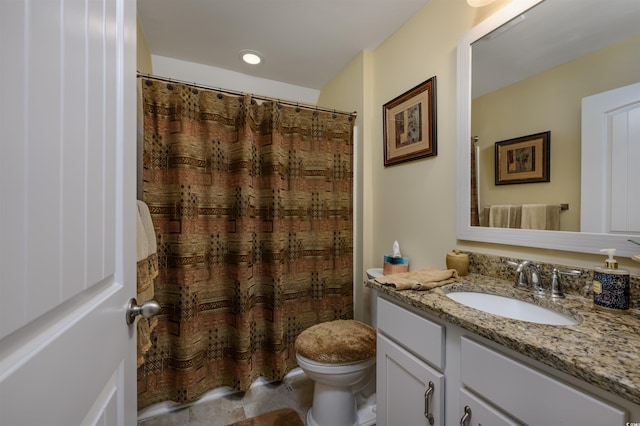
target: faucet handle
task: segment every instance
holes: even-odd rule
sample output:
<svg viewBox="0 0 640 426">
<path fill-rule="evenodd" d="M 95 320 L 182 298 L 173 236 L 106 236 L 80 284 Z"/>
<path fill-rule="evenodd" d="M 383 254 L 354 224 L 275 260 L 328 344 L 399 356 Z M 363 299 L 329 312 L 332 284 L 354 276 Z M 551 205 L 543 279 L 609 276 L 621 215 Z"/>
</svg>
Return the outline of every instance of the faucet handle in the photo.
<svg viewBox="0 0 640 426">
<path fill-rule="evenodd" d="M 545 296 L 545 291 L 543 287 L 541 274 L 538 266 L 530 262 L 531 273 L 530 277 L 533 288 L 533 292 L 538 296 Z"/>
<path fill-rule="evenodd" d="M 562 288 L 560 278 L 561 275 L 571 275 L 576 276 L 581 274 L 581 271 L 577 270 L 560 270 L 554 267 L 552 272 L 551 289 L 551 298 L 565 298 Z"/>
<path fill-rule="evenodd" d="M 560 276 L 559 271 L 557 268 L 553 268 L 552 272 L 551 285 L 551 298 L 565 298 L 565 296 L 562 290 L 562 289 L 559 276 Z"/>
<path fill-rule="evenodd" d="M 527 261 L 517 262 L 506 260 L 504 260 L 504 263 L 516 268 L 517 277 L 514 286 L 515 288 L 524 289 L 528 289 L 529 285 L 526 273 L 525 274 L 524 267 L 531 262 Z"/>
</svg>

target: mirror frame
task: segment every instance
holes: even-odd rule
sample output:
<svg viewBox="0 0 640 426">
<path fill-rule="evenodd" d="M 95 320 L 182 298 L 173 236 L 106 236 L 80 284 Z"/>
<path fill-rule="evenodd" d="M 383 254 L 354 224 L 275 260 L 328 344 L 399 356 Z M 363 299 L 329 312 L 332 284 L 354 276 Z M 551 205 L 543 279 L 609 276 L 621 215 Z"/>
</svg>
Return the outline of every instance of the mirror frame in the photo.
<svg viewBox="0 0 640 426">
<path fill-rule="evenodd" d="M 458 194 L 456 235 L 458 240 L 463 240 L 577 252 L 599 254 L 602 248 L 616 248 L 616 256 L 631 256 L 638 253 L 638 246 L 628 241 L 629 238 L 638 238 L 638 235 L 587 233 L 583 232 L 551 231 L 520 229 L 493 228 L 470 225 L 470 184 L 471 120 L 472 44 L 489 33 L 512 19 L 545 0 L 523 0 L 516 2 L 512 2 L 473 28 L 459 39 L 457 49 L 457 194 Z"/>
</svg>

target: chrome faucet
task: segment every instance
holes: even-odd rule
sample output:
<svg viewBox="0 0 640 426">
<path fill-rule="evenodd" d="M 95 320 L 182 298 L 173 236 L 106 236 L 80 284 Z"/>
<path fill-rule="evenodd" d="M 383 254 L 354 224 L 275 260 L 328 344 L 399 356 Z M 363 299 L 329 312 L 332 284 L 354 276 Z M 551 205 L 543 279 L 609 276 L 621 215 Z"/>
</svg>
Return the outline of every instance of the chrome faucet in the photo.
<svg viewBox="0 0 640 426">
<path fill-rule="evenodd" d="M 536 265 L 530 261 L 526 260 L 520 263 L 517 267 L 516 272 L 519 274 L 518 283 L 523 279 L 527 282 L 527 276 L 525 272 L 525 268 L 530 270 L 530 280 L 529 284 L 534 288 L 527 286 L 528 289 L 533 291 L 537 295 L 544 296 L 544 290 L 542 286 L 541 279 L 540 271 L 537 265 Z"/>
<path fill-rule="evenodd" d="M 538 266 L 528 260 L 525 260 L 518 263 L 510 261 L 505 262 L 510 265 L 515 266 L 517 275 L 514 287 L 520 289 L 531 291 L 536 295 L 543 296 L 544 292 L 541 281 L 541 275 Z M 529 270 L 529 274 L 527 274 L 527 270 Z"/>
<path fill-rule="evenodd" d="M 528 260 L 524 260 L 519 263 L 505 260 L 505 263 L 515 267 L 517 275 L 514 287 L 520 289 L 530 291 L 539 296 L 545 296 L 545 291 L 543 286 L 539 267 L 535 264 Z M 553 299 L 565 298 L 560 279 L 561 275 L 568 275 L 579 276 L 582 272 L 578 270 L 566 270 L 553 268 L 551 277 L 550 290 L 549 296 Z M 527 269 L 530 272 L 527 274 Z"/>
</svg>

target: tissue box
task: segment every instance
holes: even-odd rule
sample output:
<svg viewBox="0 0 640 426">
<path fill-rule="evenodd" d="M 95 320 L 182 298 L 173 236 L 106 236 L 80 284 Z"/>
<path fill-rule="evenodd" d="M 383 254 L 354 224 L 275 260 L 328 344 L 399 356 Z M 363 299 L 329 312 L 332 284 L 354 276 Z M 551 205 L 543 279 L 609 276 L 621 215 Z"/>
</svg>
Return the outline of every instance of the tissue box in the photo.
<svg viewBox="0 0 640 426">
<path fill-rule="evenodd" d="M 409 271 L 409 258 L 405 257 L 384 256 L 383 275 L 387 275 Z"/>
</svg>

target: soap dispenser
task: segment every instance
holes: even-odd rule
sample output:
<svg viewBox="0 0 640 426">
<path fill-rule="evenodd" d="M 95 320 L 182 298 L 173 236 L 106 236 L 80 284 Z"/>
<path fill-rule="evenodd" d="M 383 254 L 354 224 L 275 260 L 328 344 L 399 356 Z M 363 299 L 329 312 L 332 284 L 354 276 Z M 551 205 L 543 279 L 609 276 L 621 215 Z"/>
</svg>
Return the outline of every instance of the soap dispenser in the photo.
<svg viewBox="0 0 640 426">
<path fill-rule="evenodd" d="M 623 269 L 619 269 L 617 261 L 614 258 L 616 249 L 602 249 L 601 252 L 609 254 L 604 263 L 604 267 L 597 267 L 594 271 L 593 281 L 594 305 L 596 308 L 623 313 L 629 309 L 630 303 L 630 292 L 629 271 Z"/>
</svg>

